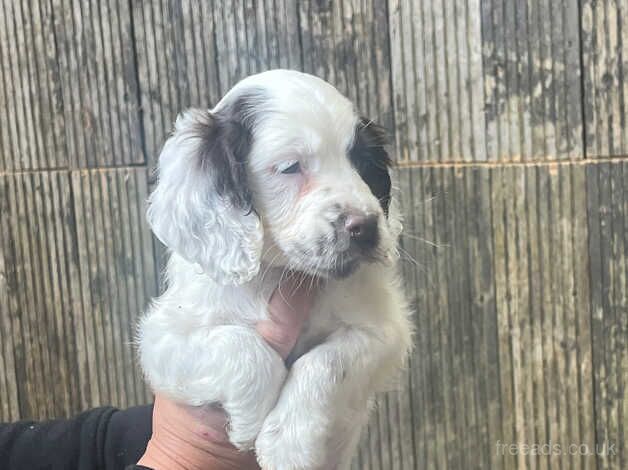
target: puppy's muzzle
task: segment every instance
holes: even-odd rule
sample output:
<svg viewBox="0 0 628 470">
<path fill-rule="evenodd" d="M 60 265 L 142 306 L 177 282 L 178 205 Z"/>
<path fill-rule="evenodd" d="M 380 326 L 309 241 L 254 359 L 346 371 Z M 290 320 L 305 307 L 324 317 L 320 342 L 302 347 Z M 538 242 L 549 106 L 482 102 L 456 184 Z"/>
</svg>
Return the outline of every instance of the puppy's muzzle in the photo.
<svg viewBox="0 0 628 470">
<path fill-rule="evenodd" d="M 334 224 L 338 242 L 338 251 L 354 255 L 369 255 L 377 248 L 379 241 L 379 237 L 378 216 L 374 214 L 368 214 L 360 212 L 350 212 L 340 215 Z"/>
<path fill-rule="evenodd" d="M 378 225 L 378 219 L 376 215 L 352 214 L 347 217 L 345 223 L 345 229 L 349 234 L 350 242 L 362 251 L 364 252 L 368 252 L 372 250 L 377 246 L 379 238 Z"/>
</svg>

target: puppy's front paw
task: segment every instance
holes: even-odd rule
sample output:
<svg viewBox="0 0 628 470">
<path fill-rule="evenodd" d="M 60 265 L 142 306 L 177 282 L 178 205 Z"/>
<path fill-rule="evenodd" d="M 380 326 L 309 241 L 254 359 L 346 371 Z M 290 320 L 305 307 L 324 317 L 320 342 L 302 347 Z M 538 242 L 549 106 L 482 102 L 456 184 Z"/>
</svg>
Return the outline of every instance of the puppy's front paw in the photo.
<svg viewBox="0 0 628 470">
<path fill-rule="evenodd" d="M 276 402 L 285 375 L 280 367 L 284 365 L 279 363 L 279 367 L 274 368 L 275 373 L 267 377 L 259 378 L 246 385 L 248 390 L 242 390 L 240 394 L 233 394 L 232 398 L 223 402 L 223 407 L 229 418 L 227 430 L 230 442 L 240 450 L 244 451 L 253 449 L 254 442 L 260 432 L 267 417 Z"/>
<path fill-rule="evenodd" d="M 301 408 L 297 410 L 287 410 L 277 407 L 268 415 L 258 436 L 255 445 L 258 462 L 263 470 L 316 470 L 324 468 L 326 460 L 327 441 L 329 436 L 330 421 L 319 413 L 312 413 Z"/>
<path fill-rule="evenodd" d="M 255 332 L 241 328 L 224 326 L 230 336 L 227 338 L 223 330 L 221 336 L 216 336 L 212 345 L 216 352 L 216 365 L 211 372 L 211 380 L 214 386 L 213 401 L 220 402 L 228 417 L 227 432 L 231 443 L 241 450 L 251 450 L 267 415 L 274 407 L 284 382 L 287 371 L 282 358 Z M 194 387 L 196 395 L 201 396 L 207 390 L 202 386 L 210 382 L 203 377 Z"/>
</svg>

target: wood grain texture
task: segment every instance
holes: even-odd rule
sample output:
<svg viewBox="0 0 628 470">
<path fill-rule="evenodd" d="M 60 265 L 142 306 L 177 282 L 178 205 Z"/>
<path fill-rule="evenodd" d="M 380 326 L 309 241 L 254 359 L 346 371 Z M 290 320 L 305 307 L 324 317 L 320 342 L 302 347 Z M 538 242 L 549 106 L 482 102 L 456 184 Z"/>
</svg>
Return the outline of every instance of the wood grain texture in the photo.
<svg viewBox="0 0 628 470">
<path fill-rule="evenodd" d="M 477 161 L 486 160 L 484 137 L 485 128 L 482 59 L 482 39 L 480 19 L 480 1 L 455 1 L 417 2 L 410 0 L 392 0 L 390 4 L 390 20 L 394 110 L 397 129 L 398 158 L 402 161 Z"/>
<path fill-rule="evenodd" d="M 584 166 L 544 165 L 527 167 L 463 168 L 426 168 L 398 171 L 407 227 L 402 242 L 405 278 L 416 309 L 417 336 L 410 381 L 413 439 L 418 468 L 554 468 L 559 465 L 569 468 L 595 468 L 595 458 L 576 455 L 513 455 L 497 445 L 554 442 L 566 447 L 573 443 L 595 448 L 593 370 L 589 300 L 589 267 L 587 262 L 588 238 L 586 219 L 587 196 Z M 613 429 L 617 421 L 602 424 Z M 622 400 L 613 406 L 623 410 Z"/>
<path fill-rule="evenodd" d="M 589 242 L 590 260 L 591 310 L 591 332 L 593 351 L 593 371 L 595 402 L 595 436 L 598 449 L 607 449 L 597 457 L 598 469 L 624 469 L 628 463 L 626 452 L 628 441 L 627 425 L 628 405 L 626 390 L 628 379 L 628 242 L 628 166 L 625 161 L 591 166 L 587 170 L 587 203 L 590 232 Z"/>
<path fill-rule="evenodd" d="M 628 124 L 626 118 L 628 111 L 628 31 L 628 4 L 622 0 L 583 0 L 581 4 L 581 27 L 584 82 L 584 104 L 587 154 L 592 158 L 622 155 L 628 154 Z"/>
<path fill-rule="evenodd" d="M 586 252 L 587 232 L 573 211 L 585 205 L 583 167 L 550 167 L 527 172 L 510 169 L 501 171 L 496 182 L 505 196 L 493 201 L 498 208 L 494 213 L 498 224 L 499 242 L 496 247 L 498 281 L 496 285 L 498 298 L 499 343 L 506 353 L 501 370 L 501 393 L 504 410 L 504 428 L 510 442 L 556 442 L 565 447 L 572 443 L 585 444 L 592 450 L 594 438 L 591 428 L 592 412 L 591 355 L 586 264 L 578 263 L 574 254 Z M 564 455 L 547 457 L 522 456 L 512 456 L 512 463 L 521 467 L 567 465 L 579 456 Z M 581 400 L 586 404 L 583 416 L 578 413 Z M 575 328 L 583 323 L 583 329 Z"/>
<path fill-rule="evenodd" d="M 128 2 L 121 0 L 88 3 L 70 0 L 36 1 L 3 0 L 0 4 L 0 109 L 3 124 L 0 133 L 0 170 L 56 169 L 113 166 L 143 163 L 144 158 L 139 117 L 138 94 L 131 15 L 128 10 Z"/>
<path fill-rule="evenodd" d="M 393 126 L 392 105 L 390 94 L 391 78 L 387 6 L 386 2 L 372 0 L 325 1 L 299 2 L 299 21 L 304 71 L 318 76 L 330 82 L 354 102 L 358 111 L 364 115 L 389 128 Z"/>
<path fill-rule="evenodd" d="M 62 79 L 55 39 L 55 25 L 52 20 L 50 5 L 46 2 L 17 1 L 3 0 L 0 4 L 0 113 L 2 125 L 0 131 L 0 170 L 67 167 L 68 163 L 63 125 Z"/>
<path fill-rule="evenodd" d="M 574 2 L 446 0 L 419 2 L 408 0 L 391 0 L 390 7 L 393 95 L 400 161 L 509 161 L 575 159 L 583 157 L 581 92 L 579 53 L 578 9 Z"/>
<path fill-rule="evenodd" d="M 133 8 L 143 121 L 148 155 L 154 161 L 178 113 L 189 106 L 212 107 L 225 92 L 241 79 L 251 74 L 274 68 L 291 68 L 313 73 L 331 82 L 354 101 L 360 112 L 392 129 L 393 123 L 390 95 L 390 78 L 387 11 L 385 1 L 310 2 L 233 0 L 202 2 L 197 0 L 165 1 L 136 3 Z"/>
<path fill-rule="evenodd" d="M 0 420 L 65 416 L 102 403 L 126 406 L 151 400 L 132 353 L 133 327 L 149 298 L 156 293 L 164 252 L 144 224 L 144 203 L 154 180 L 150 172 L 177 114 L 188 106 L 212 107 L 233 84 L 250 74 L 278 67 L 309 71 L 329 81 L 356 104 L 357 111 L 387 126 L 394 136 L 396 191 L 405 218 L 399 265 L 414 314 L 415 349 L 395 391 L 378 397 L 353 465 L 353 469 L 623 469 L 628 467 L 626 382 L 628 378 L 627 242 L 628 224 L 626 117 L 628 37 L 628 3 L 622 0 L 435 0 L 179 0 L 82 2 L 78 0 L 0 0 Z M 558 444 L 561 450 L 534 454 L 521 448 L 523 444 Z"/>
<path fill-rule="evenodd" d="M 133 25 L 128 2 L 121 0 L 110 0 L 102 2 L 90 2 L 55 0 L 53 4 L 58 52 L 58 59 L 64 81 L 62 89 L 67 148 L 73 168 L 116 166 L 127 164 L 142 164 L 144 160 L 138 93 L 136 62 L 134 54 Z"/>
<path fill-rule="evenodd" d="M 137 226 L 143 219 L 143 201 L 147 194 L 146 169 L 139 170 L 59 171 L 10 175 L 1 177 L 2 209 L 2 243 L 0 296 L 2 308 L 0 335 L 3 349 L 2 412 L 0 419 L 37 418 L 69 415 L 91 406 L 108 403 L 123 406 L 145 402 L 149 398 L 136 365 L 132 343 L 137 316 L 156 289 L 152 242 L 145 227 Z"/>
<path fill-rule="evenodd" d="M 172 127 L 178 113 L 190 106 L 212 108 L 227 90 L 241 79 L 253 73 L 274 68 L 301 68 L 297 11 L 295 2 L 284 0 L 253 1 L 249 0 L 218 0 L 210 2 L 195 0 L 163 0 L 155 2 L 134 2 L 132 11 L 134 20 L 143 123 L 149 166 L 153 166 L 165 139 Z"/>
</svg>

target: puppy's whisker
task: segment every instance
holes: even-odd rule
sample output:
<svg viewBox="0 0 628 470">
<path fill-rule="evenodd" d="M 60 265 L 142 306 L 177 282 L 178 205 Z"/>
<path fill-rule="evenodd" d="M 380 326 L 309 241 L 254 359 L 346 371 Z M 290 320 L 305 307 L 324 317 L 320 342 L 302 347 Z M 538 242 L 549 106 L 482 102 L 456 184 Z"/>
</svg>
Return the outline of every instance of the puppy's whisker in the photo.
<svg viewBox="0 0 628 470">
<path fill-rule="evenodd" d="M 299 290 L 299 289 L 303 284 L 307 278 L 307 274 L 306 273 L 302 271 L 298 271 L 299 275 L 299 281 L 295 289 L 295 290 Z"/>
<path fill-rule="evenodd" d="M 418 261 L 411 256 L 409 252 L 408 252 L 404 249 L 402 247 L 398 247 L 398 249 L 400 252 L 401 253 L 407 257 L 407 259 L 413 263 L 418 267 L 419 265 Z"/>
<path fill-rule="evenodd" d="M 316 271 L 319 272 L 320 270 L 320 268 L 322 264 L 322 259 L 319 259 L 316 266 Z M 312 282 L 313 284 L 314 277 L 312 278 Z"/>
<path fill-rule="evenodd" d="M 443 248 L 450 248 L 451 246 L 450 244 L 444 243 L 445 244 L 441 243 L 434 242 L 419 236 L 415 235 L 410 232 L 403 231 L 405 232 L 402 233 L 402 237 L 406 237 L 419 241 L 423 242 L 433 247 L 438 249 Z"/>
<path fill-rule="evenodd" d="M 411 262 L 418 269 L 423 273 L 427 275 L 428 274 L 426 268 L 423 266 L 415 259 L 405 250 L 401 247 L 399 245 L 398 249 L 400 253 L 405 256 L 401 256 L 401 259 L 403 259 Z"/>
<path fill-rule="evenodd" d="M 448 192 L 444 192 L 441 194 L 437 193 L 423 200 L 420 200 L 414 204 L 415 208 L 420 206 L 422 205 L 426 205 L 432 202 L 437 199 L 442 195 L 446 195 L 447 193 Z"/>
<path fill-rule="evenodd" d="M 277 253 L 271 260 L 268 264 L 263 272 L 260 277 L 260 281 L 258 284 L 257 292 L 255 293 L 259 294 L 264 284 L 264 281 L 268 273 L 273 266 L 274 261 L 281 255 L 281 253 Z"/>
<path fill-rule="evenodd" d="M 274 248 L 276 248 L 272 245 L 271 244 L 262 254 L 261 259 L 262 259 Z"/>
<path fill-rule="evenodd" d="M 269 271 L 273 266 L 274 261 L 281 255 L 281 253 L 277 253 L 271 260 L 264 271 L 261 276 L 261 278 L 262 282 L 265 278 L 265 277 Z"/>
<path fill-rule="evenodd" d="M 280 279 L 279 285 L 277 289 L 279 294 L 281 298 L 284 302 L 287 305 L 291 308 L 293 307 L 284 294 L 283 290 L 282 289 L 281 281 Z"/>
<path fill-rule="evenodd" d="M 316 278 L 313 276 L 311 276 L 310 279 L 309 290 L 311 290 L 313 288 L 314 284 Z"/>
</svg>

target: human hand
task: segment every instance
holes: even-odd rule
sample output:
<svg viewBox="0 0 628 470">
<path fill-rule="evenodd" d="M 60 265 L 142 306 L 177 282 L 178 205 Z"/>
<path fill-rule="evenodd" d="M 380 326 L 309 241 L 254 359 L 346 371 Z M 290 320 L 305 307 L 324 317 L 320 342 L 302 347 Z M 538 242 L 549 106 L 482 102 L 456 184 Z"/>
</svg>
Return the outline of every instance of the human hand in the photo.
<svg viewBox="0 0 628 470">
<path fill-rule="evenodd" d="M 229 420 L 220 407 L 194 407 L 173 402 L 162 395 L 156 395 L 153 413 L 153 433 L 146 450 L 138 464 L 157 470 L 231 470 L 235 469 L 246 470 L 259 469 L 253 452 L 240 452 L 229 441 L 225 430 Z M 308 316 L 316 292 L 315 283 L 311 278 L 304 278 L 302 274 L 292 274 L 282 281 L 271 297 L 268 306 L 269 318 L 257 324 L 256 328 L 258 332 L 279 354 L 285 360 L 297 341 L 303 325 Z"/>
</svg>

